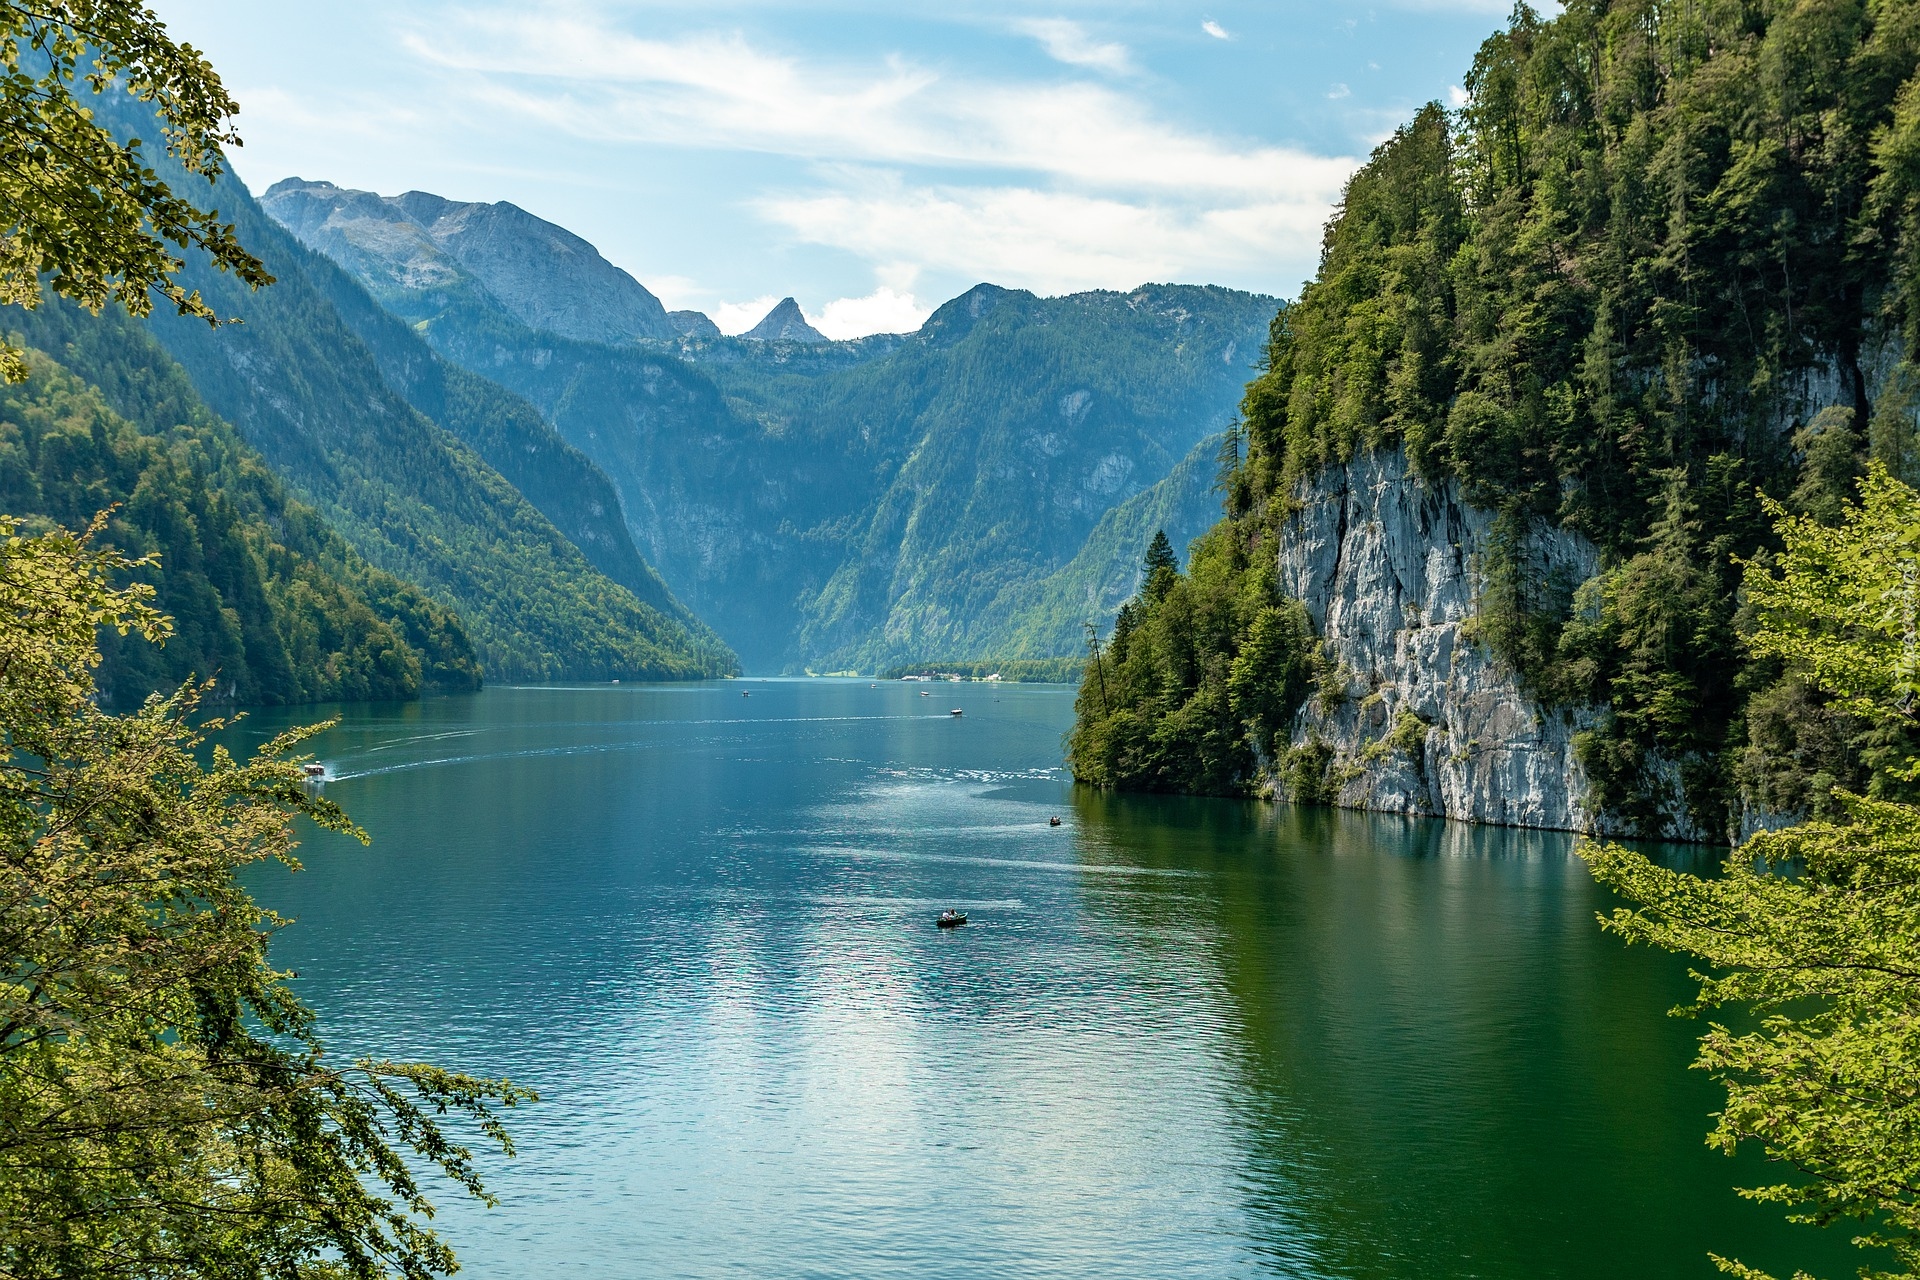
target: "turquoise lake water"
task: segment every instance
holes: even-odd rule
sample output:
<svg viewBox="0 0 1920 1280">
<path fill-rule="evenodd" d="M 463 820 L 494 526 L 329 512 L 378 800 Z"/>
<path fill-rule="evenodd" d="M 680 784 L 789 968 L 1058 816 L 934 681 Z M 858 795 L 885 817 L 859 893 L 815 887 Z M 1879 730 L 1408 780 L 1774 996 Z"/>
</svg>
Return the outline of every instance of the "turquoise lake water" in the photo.
<svg viewBox="0 0 1920 1280">
<path fill-rule="evenodd" d="M 1770 1170 L 1704 1147 L 1718 1089 L 1688 1066 L 1698 1026 L 1665 1013 L 1690 992 L 1683 963 L 1602 936 L 1593 915 L 1608 904 L 1562 837 L 1217 800 L 1101 796 L 1073 788 L 1059 764 L 1072 693 L 1053 687 L 792 680 L 658 686 L 504 688 L 415 704 L 255 714 L 236 737 L 334 713 L 345 718 L 316 748 L 334 776 L 326 788 L 374 837 L 371 849 L 327 836 L 304 846 L 305 872 L 255 877 L 263 901 L 299 919 L 274 944 L 338 1053 L 422 1058 L 535 1086 L 543 1100 L 512 1118 L 521 1155 L 486 1162 L 496 1210 L 442 1196 L 439 1222 L 472 1277 L 1382 1277 L 1711 1277 L 1708 1249 L 1771 1268 L 1850 1276 L 1855 1263 L 1839 1234 L 1792 1226 L 1732 1193 Z M 947 905 L 965 907 L 973 923 L 943 932 L 932 921 Z"/>
</svg>

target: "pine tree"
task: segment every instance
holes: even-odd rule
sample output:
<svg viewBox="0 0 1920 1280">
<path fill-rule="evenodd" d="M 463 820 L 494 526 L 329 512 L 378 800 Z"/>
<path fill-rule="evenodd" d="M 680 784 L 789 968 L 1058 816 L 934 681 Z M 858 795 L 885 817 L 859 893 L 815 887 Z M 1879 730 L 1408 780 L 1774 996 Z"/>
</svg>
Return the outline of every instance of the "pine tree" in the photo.
<svg viewBox="0 0 1920 1280">
<path fill-rule="evenodd" d="M 1178 561 L 1164 529 L 1159 529 L 1155 534 L 1145 555 L 1143 565 L 1143 596 L 1150 601 L 1163 598 L 1178 576 Z"/>
</svg>

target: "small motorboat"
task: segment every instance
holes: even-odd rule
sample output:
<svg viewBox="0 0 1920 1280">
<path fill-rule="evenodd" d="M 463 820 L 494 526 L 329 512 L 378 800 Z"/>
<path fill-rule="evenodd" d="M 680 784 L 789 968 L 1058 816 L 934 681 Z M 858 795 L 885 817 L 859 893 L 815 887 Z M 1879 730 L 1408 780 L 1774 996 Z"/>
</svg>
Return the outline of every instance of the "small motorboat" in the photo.
<svg viewBox="0 0 1920 1280">
<path fill-rule="evenodd" d="M 930 692 L 924 690 L 920 692 L 919 696 L 926 697 L 930 697 Z"/>
<path fill-rule="evenodd" d="M 744 697 L 750 697 L 751 693 L 748 691 L 742 691 L 741 696 Z"/>
<path fill-rule="evenodd" d="M 1051 816 L 1049 819 L 1049 827 L 1058 827 L 1062 825 L 1062 819 L 1057 816 Z"/>
<path fill-rule="evenodd" d="M 964 714 L 963 709 L 955 708 L 950 711 L 950 716 L 959 717 Z"/>
<path fill-rule="evenodd" d="M 302 772 L 308 779 L 319 779 L 324 778 L 326 770 L 324 765 L 319 763 L 308 763 L 302 766 Z"/>
<path fill-rule="evenodd" d="M 937 920 L 938 928 L 952 928 L 964 925 L 969 921 L 966 912 L 949 909 L 941 913 Z"/>
</svg>

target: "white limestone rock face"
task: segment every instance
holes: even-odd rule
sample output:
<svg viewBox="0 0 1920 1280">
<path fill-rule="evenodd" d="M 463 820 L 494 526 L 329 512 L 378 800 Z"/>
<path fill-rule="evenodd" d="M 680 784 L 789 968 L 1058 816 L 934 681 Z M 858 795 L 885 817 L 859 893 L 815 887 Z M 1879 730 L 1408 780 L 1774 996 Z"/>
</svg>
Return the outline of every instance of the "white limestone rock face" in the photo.
<svg viewBox="0 0 1920 1280">
<path fill-rule="evenodd" d="M 1340 806 L 1510 826 L 1621 834 L 1585 803 L 1586 779 L 1573 751 L 1573 735 L 1592 723 L 1596 709 L 1542 708 L 1525 694 L 1513 673 L 1471 638 L 1478 567 L 1488 548 L 1495 514 L 1467 505 L 1453 482 L 1433 487 L 1413 474 L 1402 449 L 1361 454 L 1345 465 L 1329 467 L 1297 494 L 1299 508 L 1283 527 L 1277 564 L 1282 591 L 1303 601 L 1346 686 L 1338 697 L 1311 697 L 1295 722 L 1291 742 L 1298 748 L 1318 741 L 1332 748 Z M 1587 539 L 1563 530 L 1541 528 L 1526 547 L 1534 571 L 1560 575 L 1572 586 L 1599 571 L 1599 553 Z M 1663 834 L 1672 839 L 1702 839 L 1687 816 L 1674 773 L 1674 796 Z"/>
</svg>

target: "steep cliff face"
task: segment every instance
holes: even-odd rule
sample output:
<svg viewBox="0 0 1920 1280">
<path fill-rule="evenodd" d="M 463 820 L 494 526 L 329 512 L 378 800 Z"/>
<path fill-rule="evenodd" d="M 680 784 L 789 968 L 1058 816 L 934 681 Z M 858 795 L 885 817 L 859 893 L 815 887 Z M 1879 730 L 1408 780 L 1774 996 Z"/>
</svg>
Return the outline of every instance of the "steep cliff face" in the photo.
<svg viewBox="0 0 1920 1280">
<path fill-rule="evenodd" d="M 1282 591 L 1304 602 L 1338 676 L 1300 711 L 1291 736 L 1295 748 L 1330 747 L 1329 781 L 1342 807 L 1515 826 L 1624 834 L 1585 805 L 1586 782 L 1574 749 L 1575 735 L 1594 722 L 1595 708 L 1543 708 L 1527 695 L 1513 674 L 1472 637 L 1478 565 L 1488 551 L 1495 515 L 1464 503 L 1455 484 L 1430 485 L 1412 473 L 1403 449 L 1358 454 L 1350 463 L 1328 468 L 1297 493 L 1298 508 L 1283 526 L 1277 563 Z M 1599 571 L 1599 556 L 1590 542 L 1565 530 L 1537 530 L 1527 549 L 1534 571 L 1578 584 Z M 1689 819 L 1676 777 L 1672 777 L 1663 833 L 1669 839 L 1706 839 Z"/>
</svg>

